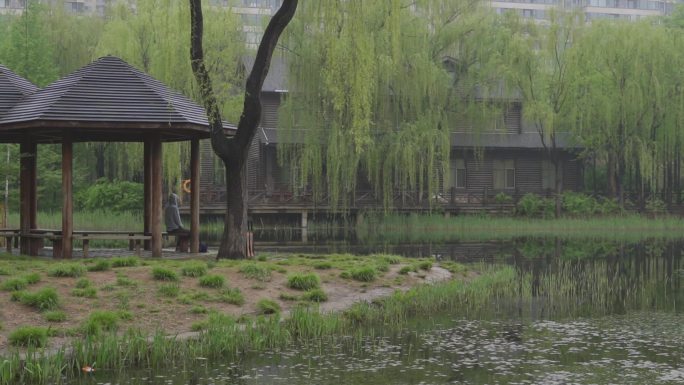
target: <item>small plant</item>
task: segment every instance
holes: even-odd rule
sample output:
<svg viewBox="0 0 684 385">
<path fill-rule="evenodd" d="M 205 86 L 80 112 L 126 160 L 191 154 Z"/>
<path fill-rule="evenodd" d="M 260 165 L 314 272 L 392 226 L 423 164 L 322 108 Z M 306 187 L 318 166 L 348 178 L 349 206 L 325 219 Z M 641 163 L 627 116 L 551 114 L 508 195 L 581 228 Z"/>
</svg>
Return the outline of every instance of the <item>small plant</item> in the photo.
<svg viewBox="0 0 684 385">
<path fill-rule="evenodd" d="M 132 320 L 133 318 L 133 314 L 131 311 L 125 310 L 119 310 L 118 309 L 117 314 L 120 320 Z"/>
<path fill-rule="evenodd" d="M 388 272 L 389 270 L 389 264 L 388 264 L 383 261 L 376 263 L 375 268 L 378 272 Z"/>
<path fill-rule="evenodd" d="M 82 289 L 90 287 L 92 285 L 91 281 L 86 278 L 80 278 L 76 283 L 76 288 Z"/>
<path fill-rule="evenodd" d="M 116 283 L 118 286 L 127 287 L 135 287 L 139 284 L 137 282 L 123 275 L 118 275 L 117 278 Z"/>
<path fill-rule="evenodd" d="M 386 263 L 391 265 L 398 264 L 401 262 L 401 257 L 394 255 L 383 255 L 379 258 Z"/>
<path fill-rule="evenodd" d="M 178 281 L 179 279 L 178 274 L 172 270 L 160 267 L 154 267 L 152 270 L 152 275 L 155 280 L 166 281 Z"/>
<path fill-rule="evenodd" d="M 258 255 L 256 259 L 261 262 L 265 262 L 267 260 L 267 256 L 265 255 Z"/>
<path fill-rule="evenodd" d="M 91 272 L 106 271 L 110 269 L 112 264 L 109 260 L 101 259 L 97 259 L 94 264 L 88 266 L 87 270 Z"/>
<path fill-rule="evenodd" d="M 40 274 L 33 272 L 35 273 L 30 273 L 23 276 L 24 280 L 30 285 L 40 282 L 41 278 Z"/>
<path fill-rule="evenodd" d="M 272 300 L 268 299 L 262 299 L 257 302 L 256 306 L 258 314 L 262 314 L 267 315 L 280 313 L 281 309 L 279 304 Z"/>
<path fill-rule="evenodd" d="M 60 263 L 51 267 L 48 271 L 48 275 L 54 277 L 79 277 L 85 274 L 86 270 L 85 266 L 83 264 L 73 263 Z"/>
<path fill-rule="evenodd" d="M 281 293 L 278 298 L 284 301 L 297 301 L 301 298 L 299 296 L 287 293 Z"/>
<path fill-rule="evenodd" d="M 110 331 L 115 331 L 118 327 L 119 317 L 118 313 L 110 311 L 94 311 L 89 315 L 88 319 L 84 322 L 83 327 L 84 332 L 89 335 L 98 335 L 103 332 Z"/>
<path fill-rule="evenodd" d="M 433 263 L 430 261 L 422 261 L 418 264 L 418 268 L 422 270 L 428 271 L 432 269 Z"/>
<path fill-rule="evenodd" d="M 87 287 L 85 288 L 77 288 L 72 290 L 71 294 L 76 297 L 95 298 L 97 297 L 97 289 L 93 287 Z"/>
<path fill-rule="evenodd" d="M 503 192 L 499 192 L 494 198 L 495 203 L 500 204 L 504 204 L 511 203 L 514 199 L 509 195 Z"/>
<path fill-rule="evenodd" d="M 181 272 L 183 276 L 192 277 L 199 277 L 204 276 L 207 272 L 207 268 L 206 264 L 198 263 L 195 262 L 191 263 L 187 263 L 181 268 Z"/>
<path fill-rule="evenodd" d="M 314 289 L 307 291 L 302 297 L 302 299 L 309 301 L 316 302 L 324 302 L 328 300 L 328 297 L 326 293 L 321 289 Z"/>
<path fill-rule="evenodd" d="M 170 283 L 166 284 L 163 284 L 159 286 L 158 290 L 158 294 L 161 296 L 174 298 L 178 296 L 180 292 L 180 288 L 178 284 L 176 283 Z"/>
<path fill-rule="evenodd" d="M 195 314 L 204 314 L 208 313 L 208 309 L 205 307 L 201 305 L 195 305 L 197 306 L 193 306 L 190 310 L 190 313 Z"/>
<path fill-rule="evenodd" d="M 9 343 L 14 346 L 29 347 L 43 347 L 47 345 L 48 333 L 48 328 L 32 326 L 22 326 L 9 334 Z"/>
<path fill-rule="evenodd" d="M 239 268 L 239 272 L 243 274 L 246 278 L 254 279 L 265 282 L 266 281 L 270 281 L 271 277 L 271 270 L 267 267 L 259 265 L 255 263 L 248 263 L 242 264 Z"/>
<path fill-rule="evenodd" d="M 222 302 L 223 302 L 239 306 L 243 305 L 245 301 L 242 292 L 237 288 L 231 288 L 229 289 L 225 289 L 221 291 L 217 299 Z"/>
<path fill-rule="evenodd" d="M 407 275 L 408 273 L 416 270 L 413 266 L 407 265 L 405 266 L 404 266 L 399 270 L 399 274 L 403 275 Z"/>
<path fill-rule="evenodd" d="M 137 266 L 141 263 L 140 262 L 139 258 L 135 257 L 120 257 L 116 258 L 112 258 L 111 262 L 111 266 L 115 268 L 128 267 L 133 267 Z"/>
<path fill-rule="evenodd" d="M 66 320 L 66 314 L 62 311 L 49 311 L 44 313 L 44 317 L 46 321 L 51 322 L 62 322 Z"/>
<path fill-rule="evenodd" d="M 200 277 L 199 281 L 199 285 L 203 287 L 212 288 L 222 288 L 225 284 L 225 279 L 223 276 L 217 275 L 208 275 L 206 276 Z"/>
<path fill-rule="evenodd" d="M 193 323 L 191 326 L 191 331 L 199 332 L 200 331 L 207 329 L 209 325 L 208 320 L 204 320 Z"/>
<path fill-rule="evenodd" d="M 28 285 L 28 282 L 23 278 L 12 278 L 5 281 L 4 280 L 0 286 L 0 288 L 4 291 L 17 291 L 25 289 Z"/>
<path fill-rule="evenodd" d="M 59 307 L 59 298 L 55 288 L 45 287 L 33 293 L 22 291 L 12 293 L 11 299 L 41 311 L 55 309 Z"/>
<path fill-rule="evenodd" d="M 320 287 L 320 279 L 318 275 L 313 273 L 304 274 L 302 273 L 296 273 L 288 276 L 287 282 L 287 286 L 293 289 L 301 290 L 305 291 Z"/>
<path fill-rule="evenodd" d="M 324 270 L 333 268 L 332 267 L 332 263 L 327 261 L 323 261 L 321 262 L 317 262 L 313 265 L 315 269 Z"/>
<path fill-rule="evenodd" d="M 364 267 L 355 268 L 350 271 L 351 278 L 357 281 L 364 282 L 371 282 L 375 280 L 377 275 L 377 271 L 374 267 L 366 266 Z"/>
</svg>

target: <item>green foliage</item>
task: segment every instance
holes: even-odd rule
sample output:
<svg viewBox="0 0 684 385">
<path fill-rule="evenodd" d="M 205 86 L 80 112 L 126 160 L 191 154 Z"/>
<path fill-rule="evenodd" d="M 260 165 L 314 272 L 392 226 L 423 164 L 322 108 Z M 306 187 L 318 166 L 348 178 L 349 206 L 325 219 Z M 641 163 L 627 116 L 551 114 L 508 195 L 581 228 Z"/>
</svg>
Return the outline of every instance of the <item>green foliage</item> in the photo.
<svg viewBox="0 0 684 385">
<path fill-rule="evenodd" d="M 377 276 L 377 271 L 374 267 L 368 266 L 364 266 L 356 268 L 350 270 L 350 275 L 352 279 L 363 282 L 371 282 L 375 280 Z"/>
<path fill-rule="evenodd" d="M 301 298 L 299 296 L 290 294 L 288 293 L 281 293 L 278 298 L 284 301 L 297 301 Z"/>
<path fill-rule="evenodd" d="M 25 289 L 28 285 L 28 282 L 23 278 L 11 278 L 4 281 L 0 284 L 0 288 L 4 291 L 17 291 Z"/>
<path fill-rule="evenodd" d="M 302 299 L 309 301 L 316 302 L 324 302 L 328 300 L 328 297 L 326 293 L 321 289 L 313 289 L 306 292 L 302 295 Z"/>
<path fill-rule="evenodd" d="M 511 203 L 514 199 L 509 195 L 503 192 L 499 192 L 495 197 L 494 199 L 496 204 L 504 204 Z"/>
<path fill-rule="evenodd" d="M 23 279 L 30 285 L 40 282 L 41 278 L 40 274 L 35 272 L 31 273 L 30 273 L 23 276 Z"/>
<path fill-rule="evenodd" d="M 76 288 L 77 288 L 81 289 L 90 287 L 92 284 L 92 283 L 89 279 L 85 278 L 80 278 L 76 283 Z"/>
<path fill-rule="evenodd" d="M 44 313 L 44 317 L 46 321 L 51 322 L 62 322 L 66 320 L 66 313 L 62 311 L 56 310 L 54 311 L 48 311 Z"/>
<path fill-rule="evenodd" d="M 106 311 L 93 311 L 88 317 L 82 326 L 85 333 L 92 336 L 101 334 L 102 332 L 117 331 L 120 318 L 118 312 Z"/>
<path fill-rule="evenodd" d="M 219 301 L 239 306 L 243 305 L 245 301 L 244 297 L 241 291 L 237 288 L 231 288 L 227 289 L 222 289 L 217 297 Z"/>
<path fill-rule="evenodd" d="M 433 263 L 430 261 L 422 261 L 417 264 L 419 269 L 428 271 L 432 269 Z"/>
<path fill-rule="evenodd" d="M 656 213 L 663 213 L 667 212 L 667 207 L 665 203 L 660 199 L 653 197 L 646 202 L 646 208 L 649 212 Z"/>
<path fill-rule="evenodd" d="M 201 277 L 200 277 L 199 281 L 199 285 L 203 287 L 212 288 L 221 288 L 225 285 L 225 281 L 226 281 L 224 277 L 220 275 L 209 275 Z"/>
<path fill-rule="evenodd" d="M 401 263 L 401 257 L 396 255 L 379 255 L 380 259 L 386 263 L 392 265 Z M 379 257 L 377 256 L 370 256 L 373 257 Z"/>
<path fill-rule="evenodd" d="M 77 208 L 83 209 L 89 211 L 105 211 L 105 210 L 117 212 L 126 211 L 132 211 L 141 212 L 143 207 L 143 184 L 125 181 L 109 181 L 105 179 L 100 179 L 75 196 L 75 203 Z"/>
<path fill-rule="evenodd" d="M 320 284 L 320 279 L 318 275 L 313 273 L 296 273 L 288 276 L 287 281 L 287 286 L 293 289 L 302 290 L 307 291 L 315 288 L 319 288 Z"/>
<path fill-rule="evenodd" d="M 193 306 L 190 310 L 190 313 L 195 314 L 204 314 L 208 313 L 208 309 L 205 307 L 201 305 L 195 305 L 197 306 Z"/>
<path fill-rule="evenodd" d="M 97 259 L 94 264 L 90 265 L 87 267 L 88 271 L 94 272 L 99 271 L 106 271 L 110 269 L 112 264 L 109 260 L 101 259 Z"/>
<path fill-rule="evenodd" d="M 83 264 L 77 263 L 60 263 L 52 266 L 48 269 L 48 275 L 54 277 L 80 277 L 86 273 L 86 268 Z"/>
<path fill-rule="evenodd" d="M 170 297 L 174 298 L 178 296 L 180 292 L 180 286 L 176 283 L 170 283 L 166 284 L 163 284 L 159 286 L 158 290 L 158 294 L 165 297 Z"/>
<path fill-rule="evenodd" d="M 127 287 L 135 287 L 139 284 L 137 282 L 133 280 L 128 277 L 121 275 L 117 275 L 116 283 L 118 286 Z"/>
<path fill-rule="evenodd" d="M 48 335 L 48 329 L 43 327 L 31 326 L 22 326 L 11 332 L 8 338 L 10 345 L 14 346 L 29 347 L 44 347 L 47 345 Z"/>
<path fill-rule="evenodd" d="M 206 264 L 204 264 L 197 262 L 190 262 L 185 264 L 181 268 L 181 272 L 183 276 L 194 277 L 201 277 L 207 273 L 207 268 Z"/>
<path fill-rule="evenodd" d="M 268 299 L 260 299 L 256 304 L 257 313 L 267 315 L 280 313 L 281 309 L 279 304 L 272 300 Z"/>
<path fill-rule="evenodd" d="M 12 300 L 17 301 L 23 304 L 34 308 L 41 311 L 55 309 L 59 307 L 59 298 L 56 290 L 50 287 L 46 287 L 34 292 L 17 291 L 12 294 Z"/>
<path fill-rule="evenodd" d="M 325 261 L 320 261 L 322 262 L 317 262 L 313 265 L 315 269 L 323 270 L 330 269 L 333 267 L 331 262 Z"/>
<path fill-rule="evenodd" d="M 153 267 L 152 272 L 152 276 L 155 280 L 166 281 L 179 281 L 179 275 L 174 271 L 166 268 L 160 267 Z"/>
<path fill-rule="evenodd" d="M 139 265 L 141 260 L 137 257 L 116 257 L 118 258 L 113 258 L 111 259 L 111 263 L 112 267 L 116 268 L 125 267 L 134 267 Z"/>
<path fill-rule="evenodd" d="M 71 294 L 76 297 L 92 298 L 96 298 L 97 296 L 97 289 L 93 287 L 87 287 L 83 288 L 77 288 L 72 290 Z"/>
<path fill-rule="evenodd" d="M 239 272 L 243 274 L 246 278 L 255 279 L 263 282 L 270 281 L 271 277 L 271 269 L 268 267 L 260 264 L 254 263 L 245 263 L 239 266 Z"/>
</svg>

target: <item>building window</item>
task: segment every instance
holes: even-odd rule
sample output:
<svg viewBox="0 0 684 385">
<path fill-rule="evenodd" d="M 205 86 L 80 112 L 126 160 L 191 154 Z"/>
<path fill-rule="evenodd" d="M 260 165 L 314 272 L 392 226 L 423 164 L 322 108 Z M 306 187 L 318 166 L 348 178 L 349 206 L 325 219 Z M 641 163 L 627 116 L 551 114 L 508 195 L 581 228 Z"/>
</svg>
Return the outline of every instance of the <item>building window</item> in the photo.
<svg viewBox="0 0 684 385">
<path fill-rule="evenodd" d="M 556 175 L 555 168 L 552 162 L 547 160 L 542 161 L 542 188 L 545 190 L 555 190 L 555 181 Z M 562 167 L 561 169 L 561 176 L 562 174 Z"/>
<path fill-rule="evenodd" d="M 514 160 L 494 160 L 493 169 L 493 181 L 494 189 L 498 190 L 509 189 L 515 189 L 515 164 Z"/>
<path fill-rule="evenodd" d="M 452 187 L 461 189 L 466 188 L 466 170 L 465 163 L 464 159 L 451 159 L 451 185 Z"/>
</svg>

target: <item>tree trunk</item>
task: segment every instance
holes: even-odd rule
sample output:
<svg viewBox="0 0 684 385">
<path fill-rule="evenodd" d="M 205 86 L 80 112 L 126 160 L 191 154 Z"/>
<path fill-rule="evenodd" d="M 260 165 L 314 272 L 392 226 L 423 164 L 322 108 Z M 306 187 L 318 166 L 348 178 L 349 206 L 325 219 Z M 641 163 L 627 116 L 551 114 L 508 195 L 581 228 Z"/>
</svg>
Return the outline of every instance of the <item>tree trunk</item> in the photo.
<svg viewBox="0 0 684 385">
<path fill-rule="evenodd" d="M 240 259 L 245 257 L 246 247 L 247 219 L 247 187 L 245 175 L 246 171 L 246 162 L 224 162 L 226 173 L 226 180 L 231 182 L 227 183 L 226 200 L 226 211 L 224 221 L 225 224 L 220 246 L 217 257 L 233 259 Z"/>
<path fill-rule="evenodd" d="M 555 182 L 555 217 L 560 219 L 562 208 L 562 196 L 563 184 L 562 167 L 563 163 L 562 162 L 556 155 L 553 162 L 555 175 L 554 174 Z"/>
</svg>

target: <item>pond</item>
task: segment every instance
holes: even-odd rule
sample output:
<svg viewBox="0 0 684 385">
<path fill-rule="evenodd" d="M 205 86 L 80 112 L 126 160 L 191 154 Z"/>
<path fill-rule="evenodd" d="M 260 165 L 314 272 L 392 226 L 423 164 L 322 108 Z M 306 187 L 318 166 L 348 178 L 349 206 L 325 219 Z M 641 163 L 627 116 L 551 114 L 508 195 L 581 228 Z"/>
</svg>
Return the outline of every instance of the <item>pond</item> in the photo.
<svg viewBox="0 0 684 385">
<path fill-rule="evenodd" d="M 684 383 L 684 276 L 681 240 L 652 240 L 637 242 L 547 238 L 520 238 L 494 242 L 462 242 L 449 245 L 417 246 L 439 258 L 466 262 L 479 269 L 505 265 L 514 267 L 519 284 L 517 292 L 469 312 L 456 309 L 440 314 L 430 314 L 409 321 L 408 326 L 396 331 L 379 325 L 366 331 L 366 337 L 357 342 L 343 336 L 304 346 L 294 346 L 279 352 L 247 353 L 240 362 L 213 362 L 197 359 L 182 367 L 116 373 L 103 371 L 72 381 L 81 384 L 449 384 L 674 384 Z"/>
</svg>

